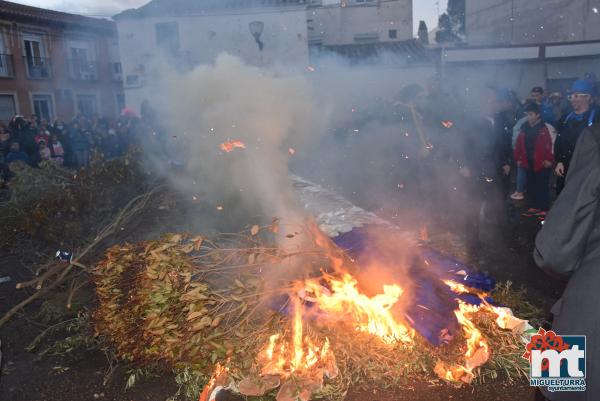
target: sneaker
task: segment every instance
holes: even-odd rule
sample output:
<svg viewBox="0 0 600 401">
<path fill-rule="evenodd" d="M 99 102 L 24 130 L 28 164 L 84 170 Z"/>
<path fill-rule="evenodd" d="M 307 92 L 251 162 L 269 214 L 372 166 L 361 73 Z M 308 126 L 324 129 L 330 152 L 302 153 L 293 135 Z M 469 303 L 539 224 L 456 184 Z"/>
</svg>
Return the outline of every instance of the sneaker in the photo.
<svg viewBox="0 0 600 401">
<path fill-rule="evenodd" d="M 524 194 L 521 192 L 516 192 L 510 195 L 510 197 L 511 199 L 516 200 L 523 200 L 524 198 Z"/>
<path fill-rule="evenodd" d="M 527 217 L 537 216 L 541 211 L 542 210 L 536 209 L 531 208 L 526 211 L 527 212 L 522 213 L 522 216 Z"/>
</svg>

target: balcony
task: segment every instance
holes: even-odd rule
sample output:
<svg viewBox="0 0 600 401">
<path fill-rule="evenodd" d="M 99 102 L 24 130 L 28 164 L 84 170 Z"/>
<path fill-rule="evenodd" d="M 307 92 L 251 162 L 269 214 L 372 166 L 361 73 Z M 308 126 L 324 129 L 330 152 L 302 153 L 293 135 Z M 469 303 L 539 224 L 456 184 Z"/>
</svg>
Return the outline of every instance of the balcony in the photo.
<svg viewBox="0 0 600 401">
<path fill-rule="evenodd" d="M 51 77 L 51 59 L 49 58 L 34 57 L 24 56 L 24 63 L 26 67 L 27 77 L 31 79 L 47 79 Z"/>
<path fill-rule="evenodd" d="M 73 59 L 69 59 L 67 65 L 68 63 L 68 69 L 69 77 L 74 80 L 83 81 L 93 81 L 98 80 L 98 63 L 94 61 L 83 60 Z"/>
<path fill-rule="evenodd" d="M 8 54 L 0 54 L 0 78 L 11 78 L 15 77 L 13 60 L 13 56 Z"/>
</svg>

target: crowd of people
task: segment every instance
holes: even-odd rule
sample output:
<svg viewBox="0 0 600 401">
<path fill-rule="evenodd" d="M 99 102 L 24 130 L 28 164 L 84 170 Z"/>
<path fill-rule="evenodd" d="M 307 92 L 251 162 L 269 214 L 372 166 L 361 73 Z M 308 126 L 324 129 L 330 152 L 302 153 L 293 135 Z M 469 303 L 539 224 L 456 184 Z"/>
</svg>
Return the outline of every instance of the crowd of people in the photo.
<svg viewBox="0 0 600 401">
<path fill-rule="evenodd" d="M 412 107 L 421 112 L 420 123 L 413 118 L 418 133 L 420 124 L 424 125 L 422 143 L 430 154 L 423 158 L 426 164 L 436 164 L 445 172 L 453 170 L 465 179 L 462 187 L 469 198 L 492 205 L 508 206 L 510 198 L 518 204 L 524 200 L 528 206 L 522 215 L 544 221 L 553 201 L 563 189 L 575 147 L 582 132 L 587 128 L 600 123 L 600 110 L 596 101 L 596 85 L 590 78 L 575 80 L 568 93 L 555 92 L 549 93 L 542 87 L 533 87 L 527 99 L 518 99 L 515 93 L 507 89 L 486 86 L 479 100 L 480 104 L 472 109 L 443 92 L 440 85 L 434 80 L 422 93 L 413 89 L 400 95 L 401 104 Z M 449 135 L 446 130 L 456 124 L 456 135 Z M 435 185 L 440 185 L 439 178 Z"/>
<path fill-rule="evenodd" d="M 398 169 L 396 159 L 405 159 L 401 173 L 388 175 L 396 182 L 416 182 L 421 195 L 430 203 L 446 201 L 446 193 L 458 190 L 464 193 L 467 204 L 486 204 L 488 209 L 508 204 L 507 200 L 526 201 L 529 206 L 523 215 L 543 220 L 554 198 L 562 191 L 577 140 L 584 129 L 600 122 L 600 111 L 596 102 L 596 89 L 594 81 L 588 78 L 575 81 L 568 93 L 555 92 L 549 93 L 542 87 L 533 87 L 527 99 L 519 99 L 514 91 L 485 85 L 474 105 L 470 105 L 460 96 L 447 93 L 438 78 L 432 78 L 426 88 L 410 84 L 401 90 L 393 105 L 377 105 L 377 114 L 366 118 L 385 122 L 394 128 L 395 135 L 383 145 L 385 151 L 392 150 L 392 164 Z M 11 178 L 11 164 L 22 163 L 37 167 L 46 162 L 77 168 L 88 165 L 92 153 L 97 152 L 109 159 L 123 154 L 134 143 L 140 143 L 143 147 L 169 149 L 167 136 L 155 134 L 165 131 L 148 112 L 147 105 L 142 111 L 142 119 L 127 108 L 116 121 L 94 116 L 78 115 L 69 122 L 57 120 L 52 123 L 33 115 L 29 118 L 17 115 L 7 124 L 0 123 L 0 162 L 2 177 L 5 181 Z M 375 164 L 371 168 L 376 176 L 388 168 L 385 164 Z M 367 174 L 352 179 L 374 182 Z M 365 143 L 358 143 L 359 151 L 363 154 Z M 156 137 L 139 137 L 152 131 Z M 411 132 L 412 137 L 406 140 L 402 134 Z M 477 235 L 476 223 L 472 220 L 475 230 L 473 235 Z M 435 204 L 432 209 L 443 210 Z M 356 169 L 347 169 L 357 175 Z"/>
<path fill-rule="evenodd" d="M 122 155 L 134 141 L 135 128 L 139 122 L 139 118 L 128 109 L 116 120 L 111 120 L 94 115 L 89 117 L 82 115 L 77 116 L 67 123 L 61 120 L 55 120 L 52 124 L 43 118 L 33 115 L 28 118 L 17 114 L 9 123 L 0 122 L 0 154 L 1 178 L 7 182 L 12 176 L 11 167 L 14 163 L 21 163 L 34 167 L 38 167 L 45 162 L 55 163 L 62 166 L 77 168 L 87 166 L 93 153 L 98 152 L 108 159 Z"/>
</svg>

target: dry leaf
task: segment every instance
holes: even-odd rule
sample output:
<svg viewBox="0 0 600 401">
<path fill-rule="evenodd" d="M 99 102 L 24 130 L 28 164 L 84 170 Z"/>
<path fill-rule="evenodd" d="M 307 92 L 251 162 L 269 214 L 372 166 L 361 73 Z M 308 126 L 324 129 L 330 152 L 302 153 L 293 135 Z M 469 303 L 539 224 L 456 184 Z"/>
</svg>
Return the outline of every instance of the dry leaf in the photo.
<svg viewBox="0 0 600 401">
<path fill-rule="evenodd" d="M 194 248 L 197 252 L 199 250 L 201 246 L 203 241 L 203 237 L 199 236 L 197 237 L 196 237 L 191 240 L 194 244 Z"/>
<path fill-rule="evenodd" d="M 189 313 L 186 319 L 187 321 L 191 321 L 203 315 L 204 314 L 204 310 L 200 311 Z"/>
<path fill-rule="evenodd" d="M 253 377 L 245 378 L 238 384 L 239 391 L 242 395 L 249 396 L 261 396 L 265 394 L 272 389 L 277 388 L 280 384 L 280 380 L 279 376 L 269 375 L 261 377 Z"/>
</svg>

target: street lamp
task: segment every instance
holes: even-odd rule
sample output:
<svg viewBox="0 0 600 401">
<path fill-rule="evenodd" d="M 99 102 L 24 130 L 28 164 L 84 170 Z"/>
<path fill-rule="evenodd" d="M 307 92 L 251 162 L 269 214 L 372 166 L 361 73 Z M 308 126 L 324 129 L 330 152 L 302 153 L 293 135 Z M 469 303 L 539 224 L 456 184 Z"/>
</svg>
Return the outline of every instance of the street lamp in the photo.
<svg viewBox="0 0 600 401">
<path fill-rule="evenodd" d="M 263 42 L 260 39 L 261 35 L 262 35 L 264 27 L 264 23 L 260 21 L 254 21 L 249 23 L 249 27 L 250 31 L 256 42 L 258 46 L 260 51 L 262 51 L 264 46 Z"/>
</svg>

